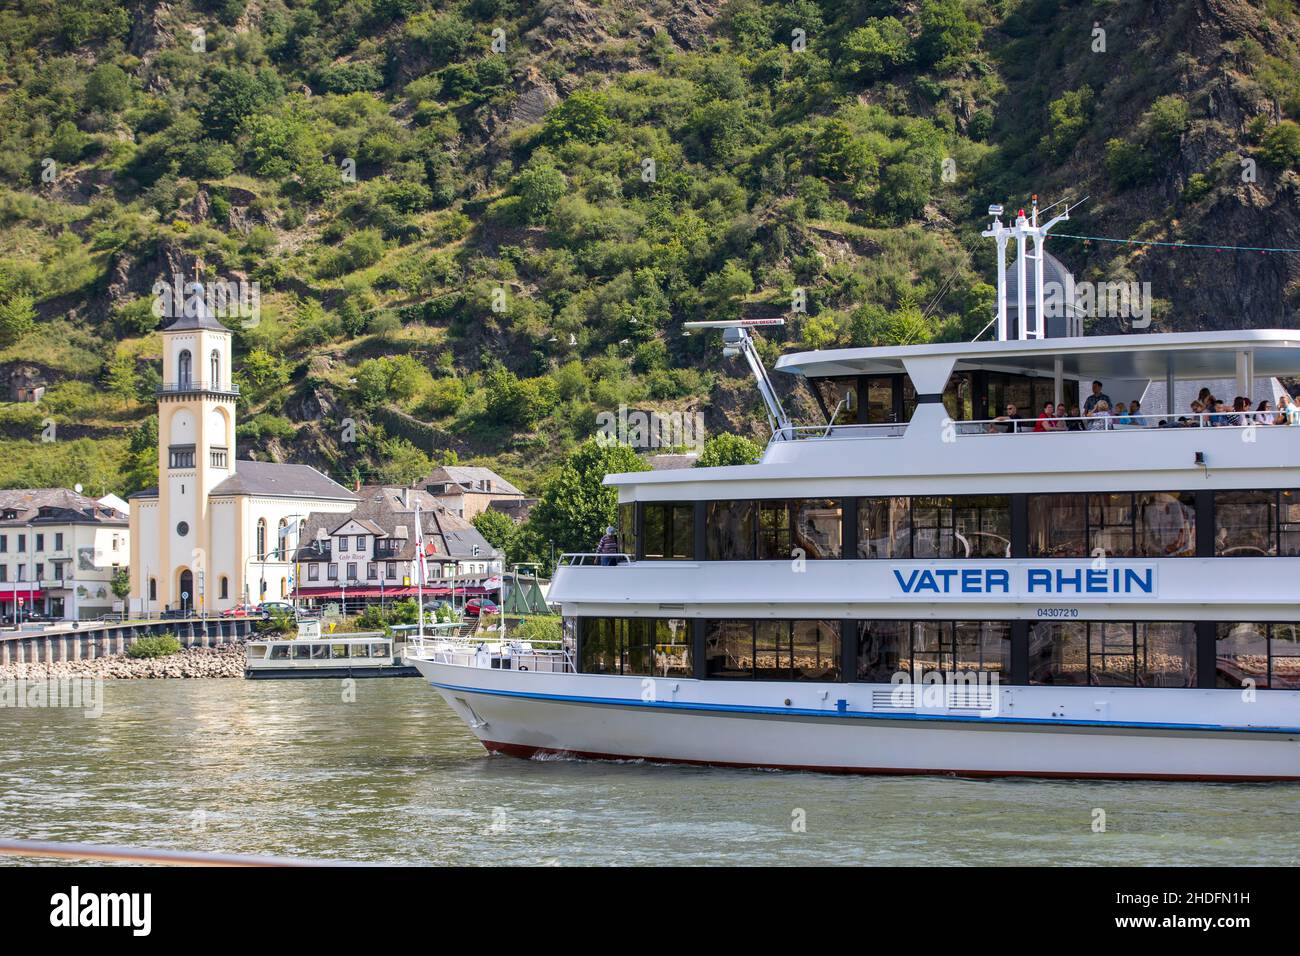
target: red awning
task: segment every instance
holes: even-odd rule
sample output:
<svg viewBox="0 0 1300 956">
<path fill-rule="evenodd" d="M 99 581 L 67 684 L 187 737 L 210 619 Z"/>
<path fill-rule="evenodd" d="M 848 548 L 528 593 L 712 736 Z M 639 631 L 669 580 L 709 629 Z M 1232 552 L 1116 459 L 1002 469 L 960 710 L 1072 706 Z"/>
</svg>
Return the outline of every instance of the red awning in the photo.
<svg viewBox="0 0 1300 956">
<path fill-rule="evenodd" d="M 386 599 L 416 597 L 421 593 L 418 587 L 410 586 L 398 586 L 381 588 L 372 586 L 350 587 L 345 591 L 337 587 L 313 588 L 299 588 L 295 593 L 298 598 L 380 598 Z M 452 594 L 452 590 L 447 587 L 426 586 L 423 590 L 425 598 L 445 597 Z M 455 593 L 459 595 L 473 595 L 487 593 L 482 587 L 470 586 L 456 589 Z"/>
<path fill-rule="evenodd" d="M 12 587 L 6 588 L 0 584 L 0 600 L 12 602 L 15 600 L 15 593 L 17 598 L 25 601 L 29 601 L 44 598 L 47 592 L 40 588 L 19 588 L 15 591 Z"/>
</svg>

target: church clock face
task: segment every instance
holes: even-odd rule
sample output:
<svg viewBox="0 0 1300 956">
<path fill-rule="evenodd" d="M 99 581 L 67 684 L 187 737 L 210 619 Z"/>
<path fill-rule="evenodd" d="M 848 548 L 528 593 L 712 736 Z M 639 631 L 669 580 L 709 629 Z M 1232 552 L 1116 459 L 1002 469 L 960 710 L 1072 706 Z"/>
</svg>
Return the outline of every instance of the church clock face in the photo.
<svg viewBox="0 0 1300 956">
<path fill-rule="evenodd" d="M 176 529 L 178 536 L 183 537 L 187 536 L 189 531 L 189 527 L 188 523 L 184 521 L 181 521 L 177 524 Z"/>
</svg>

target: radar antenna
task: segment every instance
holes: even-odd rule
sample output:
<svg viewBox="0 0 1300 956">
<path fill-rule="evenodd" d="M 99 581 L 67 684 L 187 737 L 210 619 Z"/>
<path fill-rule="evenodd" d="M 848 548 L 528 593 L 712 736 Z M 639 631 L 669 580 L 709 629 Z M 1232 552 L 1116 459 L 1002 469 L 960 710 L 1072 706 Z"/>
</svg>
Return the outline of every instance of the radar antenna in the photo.
<svg viewBox="0 0 1300 956">
<path fill-rule="evenodd" d="M 777 395 L 771 380 L 748 331 L 750 327 L 780 326 L 785 324 L 784 318 L 765 318 L 687 322 L 683 324 L 685 329 L 708 328 L 719 328 L 723 330 L 723 357 L 730 357 L 740 354 L 744 356 L 749 365 L 766 408 L 769 425 L 773 433 L 788 430 L 792 425 Z"/>
</svg>

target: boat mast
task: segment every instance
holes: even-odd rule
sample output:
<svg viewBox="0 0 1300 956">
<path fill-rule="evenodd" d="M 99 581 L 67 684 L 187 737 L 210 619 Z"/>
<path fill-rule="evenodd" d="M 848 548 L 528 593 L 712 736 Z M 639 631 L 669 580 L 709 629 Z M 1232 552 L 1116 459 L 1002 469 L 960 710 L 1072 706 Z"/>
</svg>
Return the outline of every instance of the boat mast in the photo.
<svg viewBox="0 0 1300 956">
<path fill-rule="evenodd" d="M 723 329 L 723 355 L 728 358 L 739 354 L 743 355 L 749 365 L 766 408 L 769 425 L 773 433 L 783 432 L 792 426 L 748 331 L 752 326 L 775 326 L 784 325 L 783 318 L 685 322 L 684 329 L 717 328 Z"/>
</svg>

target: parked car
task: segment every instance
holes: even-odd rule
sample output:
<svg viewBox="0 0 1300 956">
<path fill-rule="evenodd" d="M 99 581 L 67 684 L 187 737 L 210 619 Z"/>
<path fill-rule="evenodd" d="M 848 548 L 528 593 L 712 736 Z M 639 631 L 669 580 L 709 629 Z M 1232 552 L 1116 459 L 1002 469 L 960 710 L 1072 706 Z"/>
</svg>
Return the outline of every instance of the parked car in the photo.
<svg viewBox="0 0 1300 956">
<path fill-rule="evenodd" d="M 491 615 L 497 613 L 500 609 L 491 599 L 478 597 L 480 598 L 473 598 L 466 602 L 464 612 L 467 616 L 474 617 L 478 617 L 483 614 Z"/>
<path fill-rule="evenodd" d="M 274 600 L 272 601 L 265 601 L 258 605 L 257 610 L 260 615 L 264 617 L 269 617 L 275 613 L 283 614 L 296 619 L 297 615 L 296 609 L 291 602 Z"/>
<path fill-rule="evenodd" d="M 220 612 L 220 617 L 227 618 L 239 618 L 259 616 L 260 613 L 257 606 L 241 603 Z"/>
</svg>

